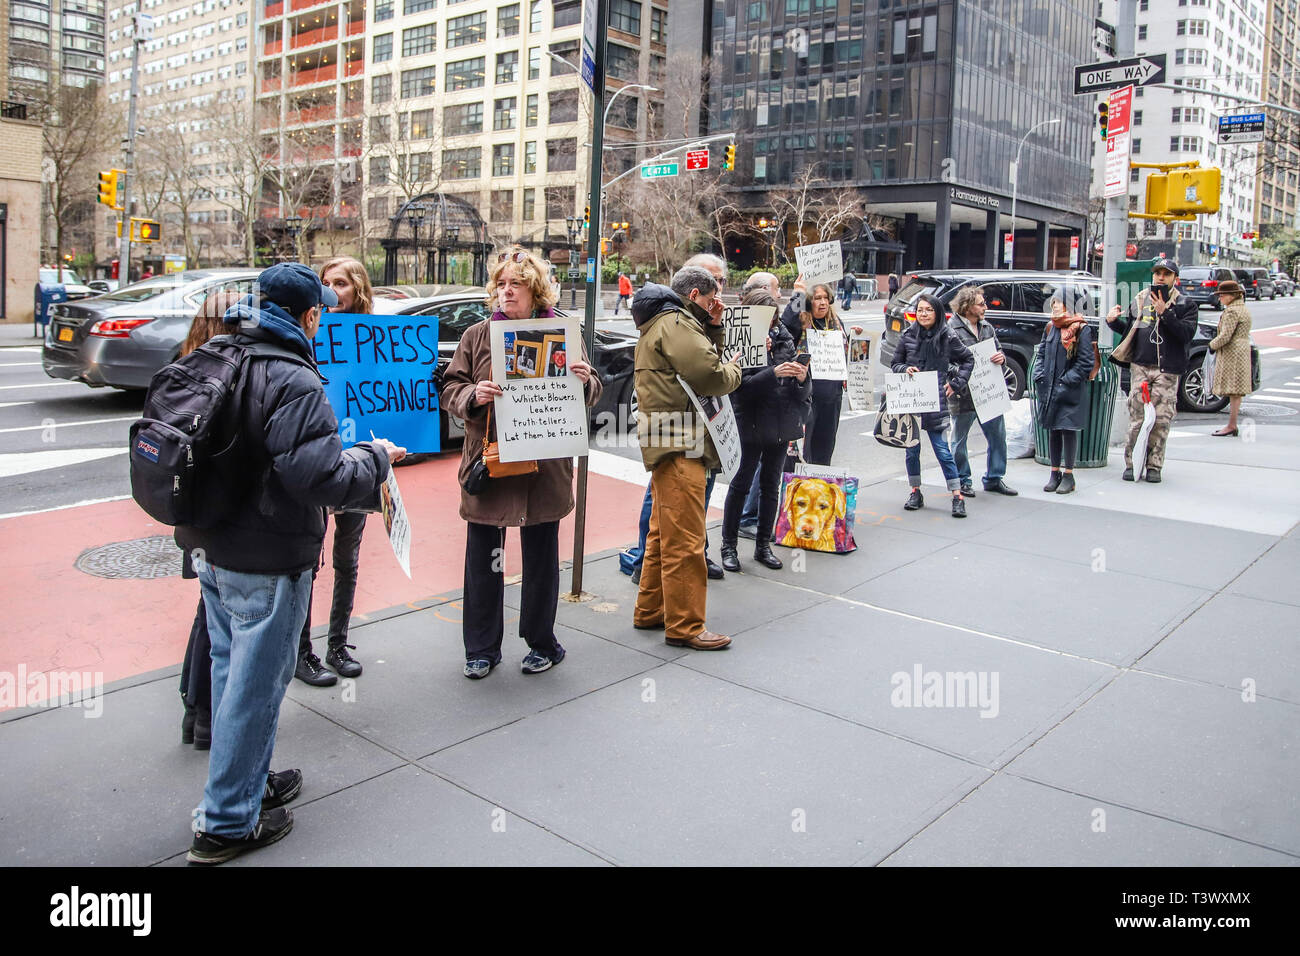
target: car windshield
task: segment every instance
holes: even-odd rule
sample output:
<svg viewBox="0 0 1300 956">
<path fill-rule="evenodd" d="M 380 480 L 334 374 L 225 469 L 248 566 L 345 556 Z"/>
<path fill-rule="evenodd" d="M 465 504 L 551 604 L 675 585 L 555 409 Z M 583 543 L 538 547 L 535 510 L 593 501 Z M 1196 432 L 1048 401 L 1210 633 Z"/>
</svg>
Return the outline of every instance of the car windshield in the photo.
<svg viewBox="0 0 1300 956">
<path fill-rule="evenodd" d="M 117 290 L 101 298 L 106 301 L 123 302 L 141 302 L 155 298 L 186 284 L 192 280 L 183 279 L 180 273 L 155 277 Z"/>
<path fill-rule="evenodd" d="M 44 284 L 82 284 L 82 281 L 72 269 L 41 268 L 39 272 L 40 282 Z M 59 277 L 62 272 L 62 278 Z"/>
</svg>

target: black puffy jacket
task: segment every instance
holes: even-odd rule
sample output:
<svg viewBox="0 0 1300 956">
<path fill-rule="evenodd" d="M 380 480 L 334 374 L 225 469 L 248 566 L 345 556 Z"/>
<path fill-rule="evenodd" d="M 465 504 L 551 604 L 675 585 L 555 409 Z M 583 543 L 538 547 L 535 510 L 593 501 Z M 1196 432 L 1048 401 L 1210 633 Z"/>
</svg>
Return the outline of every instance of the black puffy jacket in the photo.
<svg viewBox="0 0 1300 956">
<path fill-rule="evenodd" d="M 335 415 L 325 395 L 309 343 L 292 317 L 272 304 L 256 308 L 246 301 L 227 313 L 228 320 L 237 316 L 245 320 L 233 337 L 236 342 L 270 341 L 303 357 L 303 365 L 281 358 L 259 358 L 248 361 L 241 390 L 242 472 L 253 477 L 242 493 L 237 509 L 223 522 L 211 528 L 176 527 L 176 543 L 188 553 L 200 548 L 207 563 L 233 571 L 264 574 L 290 574 L 316 568 L 325 532 L 325 507 L 363 507 L 374 500 L 389 471 L 387 451 L 366 441 L 343 450 Z"/>
<path fill-rule="evenodd" d="M 922 371 L 939 371 L 939 411 L 923 413 L 921 417 L 921 427 L 928 431 L 945 429 L 950 421 L 944 385 L 950 384 L 954 392 L 959 393 L 966 388 L 973 369 L 973 355 L 942 320 L 936 320 L 935 334 L 938 338 L 935 350 L 936 359 L 929 363 L 921 358 L 921 333 L 923 329 L 919 321 L 911 323 L 904 332 L 895 351 L 892 372 L 903 373 L 909 367 L 915 367 Z"/>
<path fill-rule="evenodd" d="M 776 365 L 794 360 L 796 355 L 795 344 L 787 328 L 780 322 L 775 322 L 769 330 L 768 366 L 743 370 L 742 385 L 730 396 L 733 406 L 742 443 L 770 445 L 799 438 L 810 409 L 813 383 L 809 374 L 802 383 L 794 378 L 777 378 L 774 370 Z"/>
</svg>

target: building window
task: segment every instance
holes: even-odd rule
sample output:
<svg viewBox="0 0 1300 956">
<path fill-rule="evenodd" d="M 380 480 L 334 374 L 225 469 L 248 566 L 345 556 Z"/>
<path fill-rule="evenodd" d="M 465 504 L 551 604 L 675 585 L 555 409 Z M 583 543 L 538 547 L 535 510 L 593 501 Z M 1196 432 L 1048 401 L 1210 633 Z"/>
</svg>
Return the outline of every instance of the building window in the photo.
<svg viewBox="0 0 1300 956">
<path fill-rule="evenodd" d="M 525 123 L 526 127 L 537 127 L 539 119 L 539 94 L 534 94 L 527 95 L 526 106 Z"/>
<path fill-rule="evenodd" d="M 529 14 L 530 18 L 529 25 L 529 33 L 535 33 L 539 32 L 543 29 L 542 4 L 542 0 L 530 0 Z"/>
<path fill-rule="evenodd" d="M 1140 168 L 1133 167 L 1130 171 L 1130 183 L 1138 183 L 1140 176 Z"/>
<path fill-rule="evenodd" d="M 408 184 L 422 183 L 432 178 L 432 156 L 430 152 L 412 153 L 408 158 L 408 173 L 407 180 Z"/>
<path fill-rule="evenodd" d="M 550 44 L 548 50 L 557 58 L 550 58 L 549 75 L 553 76 L 573 75 L 576 71 L 576 66 L 579 56 L 579 45 L 577 41 L 566 41 Z M 613 47 L 607 44 L 607 51 Z"/>
<path fill-rule="evenodd" d="M 410 139 L 424 139 L 432 137 L 434 130 L 434 109 L 429 109 L 414 110 L 410 113 L 409 130 Z"/>
<path fill-rule="evenodd" d="M 575 203 L 575 187 L 571 186 L 545 187 L 546 219 L 563 219 L 573 214 Z"/>
<path fill-rule="evenodd" d="M 429 53 L 436 51 L 436 35 L 437 23 L 432 23 L 427 25 L 404 30 L 402 36 L 402 56 L 411 56 Z"/>
<path fill-rule="evenodd" d="M 1146 41 L 1148 28 L 1147 25 L 1143 24 L 1138 26 L 1137 31 L 1137 39 L 1140 41 Z"/>
<path fill-rule="evenodd" d="M 1141 150 L 1141 138 L 1133 138 L 1131 141 L 1131 153 L 1135 155 L 1140 154 Z"/>
<path fill-rule="evenodd" d="M 404 0 L 403 9 L 404 14 L 407 15 L 427 10 L 436 8 L 436 0 Z"/>
<path fill-rule="evenodd" d="M 540 58 L 541 54 L 540 47 L 531 47 L 528 51 L 528 80 L 537 80 L 540 76 Z"/>
<path fill-rule="evenodd" d="M 537 141 L 530 141 L 525 143 L 523 171 L 526 174 L 536 173 L 537 169 Z"/>
<path fill-rule="evenodd" d="M 498 8 L 497 15 L 497 38 L 513 37 L 519 34 L 520 26 L 520 7 L 518 3 Z"/>
<path fill-rule="evenodd" d="M 1143 110 L 1135 110 L 1132 114 L 1132 126 L 1138 126 L 1142 125 L 1142 120 Z"/>
<path fill-rule="evenodd" d="M 482 132 L 483 122 L 483 104 L 479 102 L 444 107 L 444 134 L 448 136 L 463 135 Z"/>
<path fill-rule="evenodd" d="M 511 143 L 494 145 L 493 149 L 492 176 L 502 176 L 513 175 L 515 159 L 515 145 Z"/>
<path fill-rule="evenodd" d="M 511 51 L 503 53 L 496 54 L 496 62 L 495 83 L 515 83 L 518 79 L 519 51 Z"/>
<path fill-rule="evenodd" d="M 513 97 L 494 100 L 493 129 L 497 131 L 515 129 L 517 125 L 517 99 Z"/>
<path fill-rule="evenodd" d="M 560 171 L 576 171 L 576 139 L 571 139 L 547 140 L 547 169 L 548 173 Z"/>
<path fill-rule="evenodd" d="M 1147 12 L 1149 7 L 1149 0 L 1139 0 L 1138 8 L 1140 12 Z"/>
<path fill-rule="evenodd" d="M 436 67 L 431 66 L 402 71 L 400 97 L 404 99 L 432 94 L 436 88 Z"/>
<path fill-rule="evenodd" d="M 609 41 L 606 48 L 606 60 L 605 64 L 607 75 L 624 80 L 635 81 L 637 77 L 639 62 L 639 54 L 637 50 L 614 43 Z"/>
<path fill-rule="evenodd" d="M 557 29 L 579 23 L 581 19 L 581 3 L 576 0 L 555 0 L 553 7 L 554 12 L 553 21 L 553 27 Z"/>
<path fill-rule="evenodd" d="M 533 221 L 535 218 L 535 189 L 526 187 L 523 191 L 523 198 L 521 214 L 521 218 L 525 221 Z"/>
<path fill-rule="evenodd" d="M 388 184 L 390 179 L 390 162 L 388 157 L 371 157 L 369 167 L 369 185 L 374 186 L 383 186 Z"/>
<path fill-rule="evenodd" d="M 573 122 L 577 121 L 579 100 L 577 87 L 568 90 L 550 91 L 548 95 L 549 106 L 548 113 L 548 122 L 552 124 Z"/>
<path fill-rule="evenodd" d="M 371 88 L 371 102 L 374 104 L 382 104 L 390 101 L 392 97 L 392 77 L 389 73 L 384 75 L 372 77 Z"/>
<path fill-rule="evenodd" d="M 469 148 L 444 150 L 442 155 L 443 171 L 443 179 L 450 180 L 475 179 L 481 177 L 481 155 L 482 151 L 479 146 Z"/>
<path fill-rule="evenodd" d="M 375 0 L 374 9 L 374 22 L 380 22 L 390 20 L 394 15 L 394 0 Z"/>
<path fill-rule="evenodd" d="M 662 43 L 666 42 L 666 36 L 668 15 L 668 11 L 653 7 L 651 7 L 650 41 Z"/>
<path fill-rule="evenodd" d="M 641 3 L 636 0 L 611 0 L 609 12 L 609 27 L 639 37 L 641 30 Z"/>
<path fill-rule="evenodd" d="M 390 33 L 382 35 L 376 36 L 373 41 L 373 50 L 372 61 L 377 63 L 387 61 L 392 58 L 393 40 L 393 34 Z"/>
<path fill-rule="evenodd" d="M 446 64 L 446 78 L 447 90 L 451 91 L 483 87 L 485 79 L 484 57 L 478 57 Z"/>
<path fill-rule="evenodd" d="M 634 130 L 637 128 L 639 109 L 639 99 L 634 96 L 629 97 L 621 97 L 617 100 L 609 114 L 608 123 L 619 128 Z"/>
<path fill-rule="evenodd" d="M 385 196 L 370 198 L 367 203 L 367 217 L 373 220 L 383 220 L 389 218 L 389 199 Z"/>
<path fill-rule="evenodd" d="M 370 119 L 370 138 L 373 143 L 386 143 L 390 141 L 391 137 L 391 126 L 390 117 L 386 116 L 372 116 Z"/>
<path fill-rule="evenodd" d="M 513 202 L 514 194 L 513 190 L 492 190 L 490 200 L 490 220 L 494 222 L 509 222 L 513 220 Z"/>
<path fill-rule="evenodd" d="M 481 42 L 486 39 L 486 12 L 481 12 L 448 19 L 447 24 L 446 41 L 448 49 Z"/>
</svg>

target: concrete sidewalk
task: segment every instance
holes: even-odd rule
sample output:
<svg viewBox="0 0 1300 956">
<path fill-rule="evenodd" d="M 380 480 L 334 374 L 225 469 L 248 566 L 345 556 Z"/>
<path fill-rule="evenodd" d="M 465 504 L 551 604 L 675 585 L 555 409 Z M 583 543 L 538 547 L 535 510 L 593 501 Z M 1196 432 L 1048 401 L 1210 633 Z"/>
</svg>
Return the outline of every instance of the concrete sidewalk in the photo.
<svg viewBox="0 0 1300 956">
<path fill-rule="evenodd" d="M 0 348 L 39 347 L 43 344 L 43 336 L 32 333 L 35 327 L 33 323 L 29 322 L 6 323 L 0 322 Z"/>
<path fill-rule="evenodd" d="M 726 653 L 685 652 L 630 626 L 635 590 L 610 552 L 589 562 L 585 586 L 594 600 L 560 606 L 557 633 L 569 656 L 557 669 L 529 678 L 518 671 L 525 645 L 509 636 L 505 663 L 479 683 L 463 678 L 458 599 L 399 608 L 352 630 L 366 673 L 354 683 L 321 690 L 294 681 L 284 704 L 274 767 L 301 767 L 306 778 L 292 835 L 229 865 L 495 864 L 1292 865 L 1300 863 L 1300 760 L 1293 742 L 1300 711 L 1298 430 L 1260 424 L 1251 444 L 1204 437 L 1214 425 L 1179 425 L 1161 487 L 1120 482 L 1121 461 L 1080 474 L 1080 492 L 1068 497 L 1038 493 L 1046 469 L 1016 460 L 1007 479 L 1025 493 L 1014 499 L 980 493 L 963 522 L 949 517 L 942 487 L 931 483 L 925 510 L 903 513 L 904 484 L 890 477 L 864 487 L 858 496 L 857 553 L 841 556 L 781 551 L 785 570 L 759 568 L 742 542 L 743 572 L 709 584 L 709 625 L 736 638 Z M 203 790 L 207 755 L 178 744 L 177 667 L 109 686 L 98 720 L 77 706 L 0 714 L 0 864 L 181 865 L 190 840 L 189 817 Z M 515 632 L 518 585 L 507 588 L 507 634 Z"/>
</svg>

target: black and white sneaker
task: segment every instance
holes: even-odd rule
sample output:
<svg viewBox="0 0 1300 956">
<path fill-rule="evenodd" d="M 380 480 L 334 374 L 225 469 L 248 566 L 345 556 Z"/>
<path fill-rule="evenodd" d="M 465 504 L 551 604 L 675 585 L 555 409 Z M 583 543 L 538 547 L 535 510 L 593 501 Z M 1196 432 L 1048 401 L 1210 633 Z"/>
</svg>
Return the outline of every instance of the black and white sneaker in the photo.
<svg viewBox="0 0 1300 956">
<path fill-rule="evenodd" d="M 189 864 L 210 865 L 224 863 L 243 853 L 269 845 L 281 839 L 289 833 L 293 826 L 293 811 L 278 807 L 262 812 L 254 829 L 244 837 L 234 838 L 200 832 L 196 833 L 191 847 L 187 854 Z"/>
<path fill-rule="evenodd" d="M 563 660 L 566 654 L 564 648 L 556 641 L 556 649 L 551 656 L 544 655 L 535 650 L 531 650 L 522 661 L 522 672 L 526 674 L 536 674 L 546 671 Z"/>
<path fill-rule="evenodd" d="M 298 658 L 295 673 L 297 679 L 312 686 L 333 686 L 337 681 L 337 676 L 323 666 L 319 658 L 313 653 L 309 653 Z"/>
<path fill-rule="evenodd" d="M 286 805 L 298 796 L 301 790 L 303 779 L 302 773 L 296 769 L 279 772 L 269 772 L 260 809 L 265 811 Z"/>
</svg>

